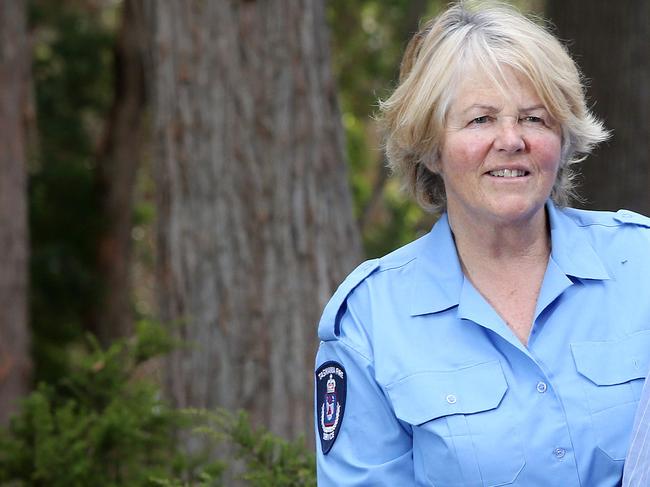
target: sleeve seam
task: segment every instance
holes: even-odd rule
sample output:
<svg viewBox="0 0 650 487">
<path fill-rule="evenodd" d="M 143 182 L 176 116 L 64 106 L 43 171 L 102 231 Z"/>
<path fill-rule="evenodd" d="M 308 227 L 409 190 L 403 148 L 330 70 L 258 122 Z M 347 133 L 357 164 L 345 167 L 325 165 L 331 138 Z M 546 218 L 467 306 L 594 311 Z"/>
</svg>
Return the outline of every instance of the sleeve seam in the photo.
<svg viewBox="0 0 650 487">
<path fill-rule="evenodd" d="M 342 344 L 342 345 L 356 353 L 358 355 L 366 361 L 369 365 L 373 365 L 373 363 L 370 358 L 360 351 L 354 346 L 351 344 L 346 342 L 345 340 L 339 339 L 338 342 Z"/>
</svg>

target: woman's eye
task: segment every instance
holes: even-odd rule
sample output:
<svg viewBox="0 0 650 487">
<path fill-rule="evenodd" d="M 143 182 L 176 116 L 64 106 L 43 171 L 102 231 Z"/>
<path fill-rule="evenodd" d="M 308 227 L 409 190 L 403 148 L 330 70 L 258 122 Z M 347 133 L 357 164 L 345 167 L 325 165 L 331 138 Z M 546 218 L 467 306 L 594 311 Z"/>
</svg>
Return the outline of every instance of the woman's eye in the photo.
<svg viewBox="0 0 650 487">
<path fill-rule="evenodd" d="M 475 118 L 470 122 L 473 124 L 483 124 L 488 122 L 490 118 L 489 116 L 481 116 Z"/>
<path fill-rule="evenodd" d="M 522 120 L 526 122 L 537 123 L 543 123 L 544 121 L 541 117 L 533 116 L 527 116 L 522 118 Z"/>
</svg>

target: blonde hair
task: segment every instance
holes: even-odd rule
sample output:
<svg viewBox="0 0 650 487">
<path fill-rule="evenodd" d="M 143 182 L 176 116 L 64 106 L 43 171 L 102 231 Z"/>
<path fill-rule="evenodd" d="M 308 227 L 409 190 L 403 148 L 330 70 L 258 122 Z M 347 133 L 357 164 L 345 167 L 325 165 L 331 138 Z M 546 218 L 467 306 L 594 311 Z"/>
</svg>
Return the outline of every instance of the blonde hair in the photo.
<svg viewBox="0 0 650 487">
<path fill-rule="evenodd" d="M 436 166 L 448 111 L 463 71 L 469 65 L 484 71 L 502 89 L 507 90 L 502 68 L 511 67 L 532 84 L 545 107 L 562 128 L 562 146 L 560 166 L 551 196 L 557 205 L 566 206 L 575 195 L 575 170 L 572 166 L 585 158 L 598 143 L 607 139 L 610 134 L 587 108 L 583 84 L 579 70 L 563 45 L 545 28 L 535 23 L 510 6 L 494 2 L 461 1 L 454 4 L 437 17 L 426 23 L 408 44 L 401 63 L 399 85 L 388 99 L 380 103 L 380 117 L 386 133 L 386 153 L 390 168 L 402 179 L 405 187 L 426 211 L 439 212 L 446 208 L 446 198 L 442 178 L 428 168 Z"/>
</svg>

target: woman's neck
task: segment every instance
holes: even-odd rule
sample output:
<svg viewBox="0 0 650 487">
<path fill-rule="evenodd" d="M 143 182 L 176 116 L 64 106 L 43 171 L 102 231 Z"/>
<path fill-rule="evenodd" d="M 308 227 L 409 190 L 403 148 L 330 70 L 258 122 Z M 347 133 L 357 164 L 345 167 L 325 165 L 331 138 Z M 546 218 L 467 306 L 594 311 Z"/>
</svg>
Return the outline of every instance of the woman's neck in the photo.
<svg viewBox="0 0 650 487">
<path fill-rule="evenodd" d="M 550 232 L 548 228 L 548 218 L 544 207 L 532 217 L 521 221 L 509 222 L 502 222 L 488 221 L 484 222 L 466 221 L 461 213 L 450 211 L 448 216 L 450 225 L 461 262 L 465 268 L 477 271 L 490 269 L 506 271 L 510 269 L 521 272 L 521 266 L 540 265 L 546 266 L 550 252 Z"/>
<path fill-rule="evenodd" d="M 544 207 L 538 213 L 522 222 L 507 224 L 491 221 L 489 225 L 482 222 L 466 221 L 453 212 L 449 212 L 449 221 L 454 237 L 459 258 L 464 274 L 479 292 L 501 317 L 521 343 L 526 347 L 533 324 L 537 300 L 542 284 L 550 253 L 551 242 L 547 216 Z"/>
</svg>

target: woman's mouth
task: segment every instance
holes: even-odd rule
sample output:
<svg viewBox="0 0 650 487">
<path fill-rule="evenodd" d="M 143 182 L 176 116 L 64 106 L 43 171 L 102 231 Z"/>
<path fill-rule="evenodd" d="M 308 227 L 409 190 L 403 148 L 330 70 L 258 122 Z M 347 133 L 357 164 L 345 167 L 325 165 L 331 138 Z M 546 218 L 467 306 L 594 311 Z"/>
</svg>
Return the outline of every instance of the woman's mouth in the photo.
<svg viewBox="0 0 650 487">
<path fill-rule="evenodd" d="M 499 170 L 489 171 L 489 175 L 497 177 L 511 178 L 527 176 L 529 172 L 524 170 L 516 169 L 501 169 Z"/>
</svg>

